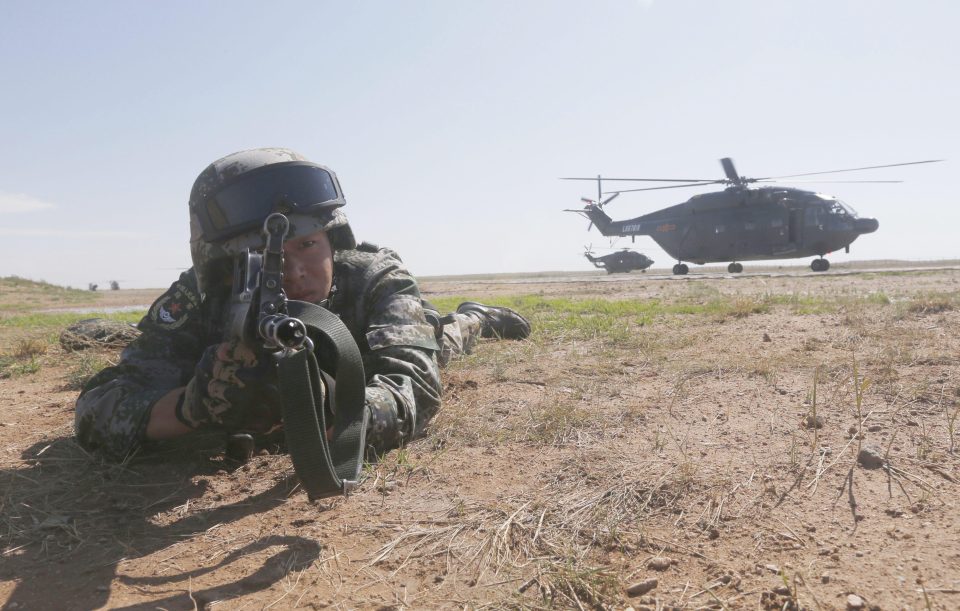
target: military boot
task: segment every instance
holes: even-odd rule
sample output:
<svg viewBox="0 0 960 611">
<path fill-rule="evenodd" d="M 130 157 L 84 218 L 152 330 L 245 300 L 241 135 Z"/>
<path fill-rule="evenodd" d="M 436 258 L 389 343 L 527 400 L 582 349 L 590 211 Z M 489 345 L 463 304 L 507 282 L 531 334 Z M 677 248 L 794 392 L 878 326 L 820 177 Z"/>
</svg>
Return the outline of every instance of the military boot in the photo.
<svg viewBox="0 0 960 611">
<path fill-rule="evenodd" d="M 475 302 L 463 302 L 457 309 L 457 313 L 463 314 L 472 313 L 479 314 L 482 322 L 481 336 L 485 338 L 497 337 L 509 339 L 524 339 L 529 336 L 531 329 L 529 321 L 514 310 L 504 307 L 489 306 Z"/>
</svg>

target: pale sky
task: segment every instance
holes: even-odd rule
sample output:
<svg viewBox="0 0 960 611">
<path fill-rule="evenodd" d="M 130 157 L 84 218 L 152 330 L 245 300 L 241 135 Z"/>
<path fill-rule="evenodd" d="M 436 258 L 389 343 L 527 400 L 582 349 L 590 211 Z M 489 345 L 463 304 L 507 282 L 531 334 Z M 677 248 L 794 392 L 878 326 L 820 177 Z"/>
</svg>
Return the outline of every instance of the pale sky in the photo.
<svg viewBox="0 0 960 611">
<path fill-rule="evenodd" d="M 960 3 L 946 1 L 626 0 L 434 0 L 327 2 L 102 1 L 74 2 L 3 0 L 0 14 L 0 276 L 15 275 L 80 287 L 117 278 L 123 287 L 163 287 L 189 264 L 187 198 L 194 178 L 209 162 L 237 150 L 265 146 L 290 147 L 336 170 L 347 197 L 347 213 L 359 238 L 396 248 L 416 275 L 592 269 L 582 255 L 586 243 L 600 251 L 611 244 L 579 217 L 562 211 L 594 192 L 594 185 L 556 180 L 571 175 L 723 177 L 718 158 L 730 155 L 746 176 L 768 176 L 939 158 L 948 162 L 850 174 L 849 179 L 906 180 L 901 184 L 796 185 L 833 194 L 881 224 L 878 232 L 854 241 L 850 254 L 835 253 L 830 260 L 960 258 L 960 208 L 953 179 L 960 160 Z M 700 190 L 674 190 L 622 195 L 606 209 L 615 218 L 630 218 L 683 201 Z M 640 237 L 634 246 L 667 267 L 672 261 L 650 238 Z"/>
</svg>

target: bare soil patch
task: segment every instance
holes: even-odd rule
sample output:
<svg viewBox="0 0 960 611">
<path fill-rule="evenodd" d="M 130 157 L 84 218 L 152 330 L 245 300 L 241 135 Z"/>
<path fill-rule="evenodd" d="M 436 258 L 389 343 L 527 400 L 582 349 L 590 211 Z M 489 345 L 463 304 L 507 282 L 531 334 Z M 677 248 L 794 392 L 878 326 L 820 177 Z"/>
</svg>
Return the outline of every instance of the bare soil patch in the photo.
<svg viewBox="0 0 960 611">
<path fill-rule="evenodd" d="M 426 279 L 424 295 L 446 308 L 467 297 L 512 304 L 534 320 L 535 332 L 527 342 L 488 342 L 444 371 L 445 402 L 428 435 L 365 469 L 365 481 L 350 498 L 310 503 L 296 487 L 287 455 L 265 453 L 240 466 L 223 458 L 218 435 L 159 446 L 118 466 L 86 453 L 72 442 L 73 402 L 84 377 L 117 358 L 117 351 L 65 353 L 53 338 L 63 319 L 0 311 L 0 604 L 9 609 L 179 608 L 361 608 L 844 609 L 858 597 L 865 608 L 960 608 L 960 271 L 944 269 L 919 272 L 669 279 L 637 275 L 621 281 L 583 280 Z M 147 304 L 160 293 L 110 292 L 111 305 Z M 34 309 L 75 306 L 80 297 L 36 297 Z M 0 302 L 19 301 L 8 286 Z"/>
</svg>

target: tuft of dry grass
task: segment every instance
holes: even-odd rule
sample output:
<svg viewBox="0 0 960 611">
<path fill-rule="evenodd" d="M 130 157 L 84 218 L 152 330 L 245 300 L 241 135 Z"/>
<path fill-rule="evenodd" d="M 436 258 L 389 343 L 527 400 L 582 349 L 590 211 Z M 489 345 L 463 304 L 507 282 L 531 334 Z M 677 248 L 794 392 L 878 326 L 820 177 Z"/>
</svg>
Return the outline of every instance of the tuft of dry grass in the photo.
<svg viewBox="0 0 960 611">
<path fill-rule="evenodd" d="M 697 479 L 677 466 L 658 476 L 650 464 L 643 464 L 628 472 L 609 473 L 602 465 L 588 471 L 577 460 L 558 470 L 556 478 L 534 495 L 527 494 L 486 503 L 457 500 L 438 518 L 423 518 L 404 525 L 400 533 L 373 554 L 367 564 L 389 566 L 395 575 L 410 564 L 434 557 L 444 557 L 473 584 L 523 582 L 515 592 L 513 605 L 525 608 L 609 608 L 621 598 L 623 574 L 598 562 L 594 555 L 599 551 L 629 550 L 639 547 L 664 548 L 645 534 L 646 523 L 654 516 L 679 514 L 710 490 Z"/>
<path fill-rule="evenodd" d="M 62 388 L 65 390 L 81 390 L 90 379 L 106 367 L 116 364 L 115 357 L 103 352 L 89 352 L 76 353 L 73 364 L 67 374 Z"/>
<path fill-rule="evenodd" d="M 956 294 L 932 293 L 914 296 L 909 302 L 906 307 L 906 311 L 910 313 L 924 315 L 941 313 L 954 310 L 956 307 Z"/>
<path fill-rule="evenodd" d="M 18 359 L 30 359 L 45 355 L 48 349 L 48 344 L 41 340 L 34 338 L 19 339 L 14 346 L 13 356 Z"/>
</svg>

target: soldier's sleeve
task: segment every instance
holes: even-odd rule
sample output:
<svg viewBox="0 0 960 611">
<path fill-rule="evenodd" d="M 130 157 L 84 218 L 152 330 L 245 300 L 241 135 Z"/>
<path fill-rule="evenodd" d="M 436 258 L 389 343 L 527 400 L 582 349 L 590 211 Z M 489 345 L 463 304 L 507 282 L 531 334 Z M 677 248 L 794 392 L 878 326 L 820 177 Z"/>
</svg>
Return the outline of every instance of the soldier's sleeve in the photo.
<svg viewBox="0 0 960 611">
<path fill-rule="evenodd" d="M 367 443 L 380 452 L 400 446 L 420 433 L 439 408 L 441 388 L 436 355 L 438 348 L 434 328 L 425 318 L 416 281 L 395 256 L 381 256 L 365 274 L 366 343 L 369 350 L 364 350 L 364 366 L 367 377 L 366 402 L 371 414 Z"/>
<path fill-rule="evenodd" d="M 173 389 L 185 385 L 193 375 L 193 370 L 205 347 L 202 343 L 203 330 L 199 293 L 194 273 L 190 269 L 182 275 L 151 307 L 137 326 L 143 333 L 123 350 L 119 363 L 101 371 L 86 384 L 76 402 L 75 431 L 77 441 L 86 448 L 101 451 L 112 459 L 121 460 L 137 448 L 144 440 L 150 412 L 155 402 Z"/>
</svg>

